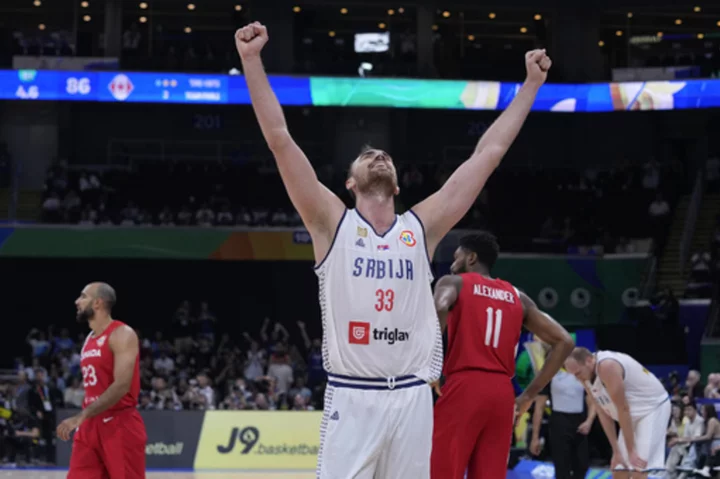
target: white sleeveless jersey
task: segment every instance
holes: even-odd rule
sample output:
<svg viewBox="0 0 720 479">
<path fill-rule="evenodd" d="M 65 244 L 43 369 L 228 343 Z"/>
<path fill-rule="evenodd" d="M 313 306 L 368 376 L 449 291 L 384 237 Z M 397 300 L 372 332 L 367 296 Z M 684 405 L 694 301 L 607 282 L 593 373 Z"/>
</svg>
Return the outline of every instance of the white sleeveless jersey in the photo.
<svg viewBox="0 0 720 479">
<path fill-rule="evenodd" d="M 357 377 L 384 378 L 414 375 L 423 380 L 432 381 L 440 377 L 442 367 L 442 338 L 431 289 L 432 274 L 426 246 L 423 226 L 417 216 L 410 211 L 396 217 L 394 224 L 384 235 L 378 235 L 370 224 L 354 209 L 348 209 L 341 220 L 329 253 L 316 270 L 319 280 L 319 293 L 323 325 L 323 350 L 324 368 L 329 373 Z"/>
<path fill-rule="evenodd" d="M 623 353 L 608 351 L 597 351 L 596 356 L 596 375 L 597 367 L 602 361 L 611 360 L 617 361 L 623 368 L 623 373 L 625 393 L 632 419 L 637 420 L 656 410 L 662 403 L 668 400 L 669 395 L 660 381 L 649 371 L 633 358 Z M 618 420 L 617 409 L 600 378 L 597 375 L 593 385 L 587 384 L 591 393 L 597 402 L 614 420 Z"/>
</svg>

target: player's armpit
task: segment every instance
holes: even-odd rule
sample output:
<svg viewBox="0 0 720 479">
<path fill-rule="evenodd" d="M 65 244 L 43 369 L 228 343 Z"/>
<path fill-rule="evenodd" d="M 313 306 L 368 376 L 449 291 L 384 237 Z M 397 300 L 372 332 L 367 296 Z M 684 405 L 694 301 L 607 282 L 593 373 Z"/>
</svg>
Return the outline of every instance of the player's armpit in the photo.
<svg viewBox="0 0 720 479">
<path fill-rule="evenodd" d="M 551 317 L 538 309 L 535 303 L 525 293 L 520 293 L 520 298 L 523 305 L 525 316 L 524 326 L 537 337 L 551 346 L 551 350 L 543 366 L 525 391 L 528 396 L 533 397 L 541 391 L 552 379 L 562 366 L 575 346 L 573 339 L 565 329 Z"/>
<path fill-rule="evenodd" d="M 435 285 L 434 298 L 435 306 L 438 316 L 440 322 L 441 330 L 444 331 L 447 324 L 447 316 L 450 310 L 457 300 L 460 291 L 462 287 L 462 277 L 453 275 L 447 275 L 440 278 Z"/>
</svg>

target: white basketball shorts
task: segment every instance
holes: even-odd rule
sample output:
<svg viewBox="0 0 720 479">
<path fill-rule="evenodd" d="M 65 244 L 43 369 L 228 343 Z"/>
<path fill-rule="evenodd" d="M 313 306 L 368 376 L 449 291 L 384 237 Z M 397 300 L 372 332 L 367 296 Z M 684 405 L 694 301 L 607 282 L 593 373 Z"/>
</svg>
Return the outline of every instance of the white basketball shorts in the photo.
<svg viewBox="0 0 720 479">
<path fill-rule="evenodd" d="M 647 461 L 647 465 L 646 469 L 665 469 L 666 433 L 671 414 L 671 403 L 668 399 L 657 407 L 654 411 L 639 419 L 633 422 L 635 446 L 639 457 Z M 623 435 L 622 430 L 619 431 L 618 445 L 625 462 L 629 465 L 629 456 Z"/>
<path fill-rule="evenodd" d="M 325 396 L 324 412 L 321 424 L 321 437 L 317 471 L 317 479 L 396 479 L 400 478 L 429 479 L 433 424 L 433 408 L 431 388 L 423 381 L 414 376 L 383 379 L 362 379 L 330 374 Z"/>
</svg>

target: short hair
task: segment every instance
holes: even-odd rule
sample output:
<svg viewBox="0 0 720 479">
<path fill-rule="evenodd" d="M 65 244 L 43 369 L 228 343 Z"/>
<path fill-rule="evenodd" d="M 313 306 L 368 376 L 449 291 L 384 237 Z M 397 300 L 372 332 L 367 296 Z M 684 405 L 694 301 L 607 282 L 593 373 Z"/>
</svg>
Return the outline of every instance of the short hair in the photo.
<svg viewBox="0 0 720 479">
<path fill-rule="evenodd" d="M 593 356 L 593 353 L 588 349 L 584 347 L 575 347 L 569 357 L 573 359 L 579 363 L 583 363 L 589 358 Z"/>
<path fill-rule="evenodd" d="M 683 408 L 687 408 L 690 407 L 696 410 L 697 410 L 697 406 L 694 400 L 689 400 L 689 402 L 688 403 L 683 405 Z M 713 408 L 714 410 L 714 405 Z"/>
<path fill-rule="evenodd" d="M 497 239 L 491 232 L 484 231 L 476 234 L 468 235 L 461 238 L 460 245 L 465 250 L 476 254 L 479 262 L 491 270 L 496 262 L 499 255 L 500 249 Z"/>
<path fill-rule="evenodd" d="M 361 148 L 357 157 L 351 161 L 349 167 L 348 165 L 347 174 L 347 179 L 351 179 L 353 171 L 353 166 L 356 160 L 364 155 L 369 152 L 376 149 L 376 148 L 372 146 L 369 144 L 364 144 Z"/>
<path fill-rule="evenodd" d="M 103 282 L 96 283 L 96 288 L 95 295 L 96 299 L 101 299 L 105 304 L 109 313 L 112 309 L 116 303 L 117 299 L 115 289 L 108 284 Z"/>
</svg>

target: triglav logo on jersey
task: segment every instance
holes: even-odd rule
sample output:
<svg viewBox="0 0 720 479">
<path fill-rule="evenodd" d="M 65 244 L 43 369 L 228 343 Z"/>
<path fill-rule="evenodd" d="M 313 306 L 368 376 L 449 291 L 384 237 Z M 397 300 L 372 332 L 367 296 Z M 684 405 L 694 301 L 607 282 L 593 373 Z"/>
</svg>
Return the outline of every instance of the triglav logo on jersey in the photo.
<svg viewBox="0 0 720 479">
<path fill-rule="evenodd" d="M 134 86 L 130 79 L 124 74 L 117 74 L 113 79 L 108 86 L 109 90 L 114 98 L 119 101 L 123 101 L 127 99 L 130 95 L 134 89 Z"/>
<path fill-rule="evenodd" d="M 417 242 L 412 231 L 407 230 L 403 230 L 405 231 L 402 231 L 399 238 L 401 242 L 402 242 L 409 247 L 414 247 L 417 243 Z"/>
<path fill-rule="evenodd" d="M 349 322 L 349 343 L 352 344 L 368 345 L 370 340 L 370 323 L 364 322 Z"/>
<path fill-rule="evenodd" d="M 371 329 L 371 324 L 366 322 L 349 322 L 349 344 L 369 345 L 371 337 L 370 331 Z M 410 337 L 410 333 L 406 331 L 401 331 L 396 328 L 391 330 L 387 328 L 381 329 L 374 328 L 372 331 L 372 339 L 375 341 L 382 341 L 392 345 L 398 342 L 408 341 Z"/>
<path fill-rule="evenodd" d="M 357 246 L 363 248 L 365 247 L 365 244 L 362 238 L 359 238 L 355 244 Z"/>
</svg>

